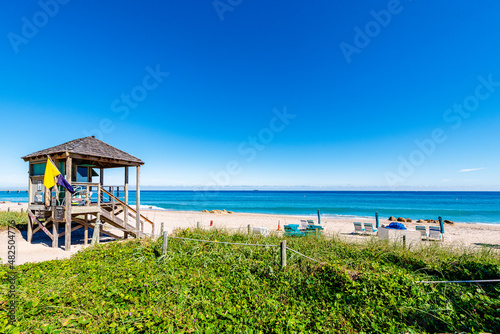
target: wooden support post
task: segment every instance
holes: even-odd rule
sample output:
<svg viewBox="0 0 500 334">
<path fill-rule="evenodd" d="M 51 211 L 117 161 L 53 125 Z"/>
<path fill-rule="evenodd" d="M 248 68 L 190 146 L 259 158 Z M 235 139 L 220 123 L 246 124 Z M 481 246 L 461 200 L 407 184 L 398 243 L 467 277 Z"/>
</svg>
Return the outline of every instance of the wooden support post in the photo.
<svg viewBox="0 0 500 334">
<path fill-rule="evenodd" d="M 251 226 L 249 223 L 247 226 L 247 231 L 250 236 L 251 233 Z"/>
<path fill-rule="evenodd" d="M 99 223 L 99 231 L 98 235 L 99 241 L 99 243 L 102 236 L 103 232 L 103 228 L 104 222 L 99 218 L 101 218 L 101 214 L 99 211 L 97 214 L 97 220 Z"/>
<path fill-rule="evenodd" d="M 59 229 L 59 222 L 53 221 L 53 239 L 52 246 L 53 248 L 57 248 L 59 247 L 58 243 L 59 235 L 58 231 Z"/>
<path fill-rule="evenodd" d="M 126 204 L 124 207 L 124 225 L 126 226 L 128 223 L 128 218 L 129 212 L 128 208 L 129 196 L 128 192 L 129 188 L 129 168 L 127 167 L 125 167 L 124 194 L 124 203 Z"/>
<path fill-rule="evenodd" d="M 165 255 L 166 255 L 167 251 L 168 239 L 168 232 L 163 232 L 163 241 L 162 254 Z"/>
<path fill-rule="evenodd" d="M 92 167 L 87 167 L 87 181 L 88 183 L 92 183 Z"/>
<path fill-rule="evenodd" d="M 32 242 L 33 230 L 33 223 L 32 219 L 30 215 L 28 215 L 28 223 L 27 238 L 27 242 L 30 243 Z"/>
<path fill-rule="evenodd" d="M 84 226 L 84 244 L 85 246 L 88 245 L 88 226 L 86 223 Z"/>
<path fill-rule="evenodd" d="M 97 216 L 94 229 L 91 243 L 92 245 L 99 244 L 101 233 L 101 227 L 100 214 L 98 211 Z"/>
<path fill-rule="evenodd" d="M 99 177 L 100 175 L 100 180 L 99 182 L 101 187 L 103 186 L 104 182 L 104 169 L 102 168 L 100 168 Z M 101 191 L 100 198 L 100 202 L 103 202 L 103 194 Z"/>
<path fill-rule="evenodd" d="M 141 235 L 141 227 L 140 206 L 140 166 L 139 164 L 136 168 L 136 224 L 137 236 L 140 237 Z"/>
<path fill-rule="evenodd" d="M 86 185 L 85 187 L 86 191 L 85 200 L 85 206 L 90 206 L 90 193 L 91 189 L 89 185 Z"/>
<path fill-rule="evenodd" d="M 97 203 L 100 208 L 102 201 L 102 192 L 101 190 L 102 186 L 100 185 L 98 185 L 97 190 Z"/>
<path fill-rule="evenodd" d="M 281 243 L 281 267 L 284 268 L 286 267 L 286 240 L 283 240 Z"/>
<path fill-rule="evenodd" d="M 197 229 L 200 229 L 200 222 L 197 222 Z"/>
<path fill-rule="evenodd" d="M 66 189 L 65 194 L 66 209 L 65 216 L 66 223 L 65 224 L 65 251 L 70 251 L 71 243 L 71 224 L 72 218 L 71 209 L 71 193 Z M 71 185 L 72 175 L 72 158 L 68 157 L 66 161 L 66 179 Z"/>
<path fill-rule="evenodd" d="M 7 212 L 10 212 L 10 207 L 8 207 L 7 210 Z"/>
<path fill-rule="evenodd" d="M 28 209 L 30 205 L 31 205 L 33 196 L 32 191 L 32 186 L 31 173 L 29 173 L 28 184 Z M 31 163 L 30 165 L 30 172 L 31 170 Z"/>
<path fill-rule="evenodd" d="M 160 235 L 163 235 L 164 231 L 164 222 L 161 222 L 160 231 Z"/>
</svg>

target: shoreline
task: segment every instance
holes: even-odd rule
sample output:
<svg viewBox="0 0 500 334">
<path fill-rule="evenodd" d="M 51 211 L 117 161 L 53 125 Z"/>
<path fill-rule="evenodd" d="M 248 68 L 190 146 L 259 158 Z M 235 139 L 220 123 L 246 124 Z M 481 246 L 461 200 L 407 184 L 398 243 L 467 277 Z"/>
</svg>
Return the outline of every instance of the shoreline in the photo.
<svg viewBox="0 0 500 334">
<path fill-rule="evenodd" d="M 249 214 L 279 216 L 304 217 L 310 217 L 317 218 L 317 214 L 299 214 L 277 213 L 251 212 L 238 211 L 234 211 L 234 214 Z M 375 215 L 371 216 L 352 215 L 330 214 L 324 213 L 326 214 L 321 213 L 321 219 L 375 219 Z M 191 210 L 192 211 L 170 209 L 166 209 L 151 205 L 143 204 L 145 205 L 141 205 L 141 210 L 147 211 L 168 212 L 181 212 L 188 213 L 190 212 L 195 213 L 202 212 L 202 210 L 197 211 Z M 455 224 L 483 225 L 500 226 L 500 222 L 482 222 L 462 221 L 458 221 L 454 220 Z M 379 216 L 380 221 L 385 221 L 389 218 L 384 216 Z M 417 220 L 413 220 L 414 224 Z"/>
<path fill-rule="evenodd" d="M 202 213 L 202 210 L 196 211 L 192 210 L 192 211 L 169 209 L 162 208 L 154 205 L 145 204 L 141 204 L 141 210 L 144 211 L 159 212 L 198 213 Z M 248 212 L 236 211 L 233 214 L 258 215 L 280 216 L 301 217 L 312 217 L 317 219 L 317 214 L 298 214 L 276 213 Z M 352 215 L 330 214 L 325 214 L 321 213 L 321 219 L 371 219 L 375 220 L 375 215 L 371 216 Z M 7 207 L 14 208 L 21 208 L 27 209 L 27 202 L 22 201 L 16 202 L 0 201 L 0 211 L 6 211 Z M 496 226 L 500 226 L 500 222 L 484 222 L 462 221 L 458 221 L 454 220 L 455 224 L 479 225 Z M 388 217 L 380 216 L 380 222 L 386 221 Z M 130 204 L 133 208 L 136 205 Z M 414 224 L 418 220 L 413 220 Z M 424 220 L 429 218 L 420 218 Z M 12 210 L 14 211 L 21 211 L 20 210 Z"/>
</svg>

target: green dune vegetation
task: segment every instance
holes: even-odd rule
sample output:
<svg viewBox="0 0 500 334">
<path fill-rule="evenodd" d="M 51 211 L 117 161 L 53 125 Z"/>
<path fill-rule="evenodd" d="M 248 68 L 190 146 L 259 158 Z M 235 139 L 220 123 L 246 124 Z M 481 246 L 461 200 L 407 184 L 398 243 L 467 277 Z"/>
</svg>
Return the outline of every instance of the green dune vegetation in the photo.
<svg viewBox="0 0 500 334">
<path fill-rule="evenodd" d="M 20 265 L 15 270 L 17 277 L 17 326 L 9 325 L 7 277 L 12 273 L 8 266 L 1 266 L 0 333 L 30 332 L 35 333 L 149 333 L 198 332 L 209 333 L 232 332 L 259 333 L 317 332 L 368 333 L 500 332 L 500 284 L 418 284 L 422 280 L 500 279 L 500 255 L 494 250 L 484 248 L 479 250 L 450 249 L 435 245 L 412 250 L 400 245 L 369 241 L 359 244 L 347 243 L 336 238 L 308 236 L 287 239 L 287 246 L 320 261 L 316 263 L 288 250 L 287 268 L 280 268 L 280 247 L 255 247 L 196 242 L 169 238 L 167 255 L 162 257 L 162 240 L 140 239 L 95 245 L 79 252 L 70 259 Z M 175 235 L 190 238 L 210 240 L 277 245 L 283 240 L 277 236 L 262 237 L 217 230 L 187 230 L 175 231 Z"/>
<path fill-rule="evenodd" d="M 9 224 L 9 222 L 13 221 L 16 222 L 16 225 L 21 227 L 25 227 L 28 222 L 28 215 L 27 213 L 15 212 L 0 212 L 0 231 L 4 229 L 6 229 Z"/>
</svg>

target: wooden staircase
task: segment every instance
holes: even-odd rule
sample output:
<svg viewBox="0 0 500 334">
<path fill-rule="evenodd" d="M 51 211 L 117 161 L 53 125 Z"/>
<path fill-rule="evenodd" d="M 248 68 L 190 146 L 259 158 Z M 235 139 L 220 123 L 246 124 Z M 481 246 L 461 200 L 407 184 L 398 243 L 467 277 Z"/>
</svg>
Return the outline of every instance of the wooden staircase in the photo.
<svg viewBox="0 0 500 334">
<path fill-rule="evenodd" d="M 125 230 L 124 233 L 136 236 L 137 230 L 136 224 L 137 214 L 136 210 L 103 188 L 100 188 L 102 192 L 110 197 L 112 203 L 101 203 L 101 220 L 115 227 Z M 153 234 L 155 225 L 152 221 L 140 214 L 140 232 L 144 232 L 144 224 L 147 223 L 151 224 L 151 230 Z M 118 217 L 122 212 L 127 221 L 125 223 L 124 219 Z M 128 222 L 134 222 L 131 224 Z"/>
<path fill-rule="evenodd" d="M 126 233 L 131 234 L 135 236 L 136 232 L 136 227 L 133 226 L 127 223 L 127 224 L 120 218 L 115 216 L 112 212 L 107 210 L 107 208 L 103 207 L 102 208 L 100 217 L 102 221 L 111 225 L 118 228 L 126 230 L 122 232 Z"/>
</svg>

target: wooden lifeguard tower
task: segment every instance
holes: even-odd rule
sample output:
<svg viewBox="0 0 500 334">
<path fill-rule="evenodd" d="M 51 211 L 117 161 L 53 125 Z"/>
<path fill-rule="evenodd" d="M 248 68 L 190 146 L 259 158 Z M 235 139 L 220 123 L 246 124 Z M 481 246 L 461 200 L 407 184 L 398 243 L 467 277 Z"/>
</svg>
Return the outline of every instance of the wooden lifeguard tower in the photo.
<svg viewBox="0 0 500 334">
<path fill-rule="evenodd" d="M 84 227 L 84 244 L 88 244 L 88 231 L 89 227 L 98 232 L 97 240 L 102 232 L 114 238 L 126 238 L 130 235 L 138 237 L 144 232 L 144 223 L 150 224 L 152 233 L 154 233 L 154 223 L 140 214 L 140 168 L 144 163 L 139 159 L 91 136 L 78 139 L 24 156 L 23 160 L 29 162 L 29 198 L 28 213 L 30 218 L 28 226 L 27 241 L 31 243 L 33 234 L 41 230 L 51 238 L 53 247 L 58 248 L 58 238 L 64 235 L 65 239 L 65 250 L 70 250 L 71 242 L 71 232 Z M 43 183 L 46 162 L 49 157 L 67 181 L 76 190 L 74 194 L 57 184 L 51 189 L 46 189 Z M 110 168 L 124 168 L 124 185 L 104 186 L 104 170 Z M 129 167 L 136 167 L 136 202 L 135 209 L 129 206 Z M 65 224 L 64 232 L 59 233 L 59 224 Z M 102 224 L 108 224 L 115 228 L 104 229 Z"/>
</svg>

